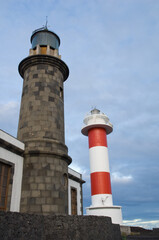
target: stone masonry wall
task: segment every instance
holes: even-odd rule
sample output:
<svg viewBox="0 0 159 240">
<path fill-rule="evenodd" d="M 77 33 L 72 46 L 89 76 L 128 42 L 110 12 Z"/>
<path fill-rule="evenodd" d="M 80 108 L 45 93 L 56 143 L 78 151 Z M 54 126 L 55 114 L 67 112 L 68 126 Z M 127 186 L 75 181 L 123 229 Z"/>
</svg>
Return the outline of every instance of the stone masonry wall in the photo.
<svg viewBox="0 0 159 240">
<path fill-rule="evenodd" d="M 63 90 L 63 76 L 61 72 L 55 67 L 51 66 L 47 64 L 39 64 L 30 67 L 25 71 L 24 78 L 23 89 L 20 114 L 18 132 L 18 139 L 22 141 L 27 142 L 27 140 L 44 138 L 47 139 L 53 139 L 58 141 L 64 144 L 64 114 L 63 95 L 59 92 Z"/>
<path fill-rule="evenodd" d="M 52 240 L 54 239 L 59 240 L 98 240 L 96 239 L 103 240 L 121 240 L 121 237 L 119 225 L 115 225 L 111 223 L 111 219 L 106 217 L 88 216 L 44 216 L 28 214 L 13 213 L 9 212 L 8 213 L 0 212 L 0 239 L 7 240 Z"/>
<path fill-rule="evenodd" d="M 67 177 L 68 173 L 68 166 L 66 162 L 62 160 L 57 156 L 48 155 L 42 154 L 37 155 L 30 155 L 32 156 L 26 155 L 24 163 L 24 171 L 22 185 L 21 206 L 20 210 L 21 212 L 41 214 L 46 215 L 54 213 L 68 214 L 68 198 L 67 179 L 65 181 L 65 176 Z"/>
</svg>

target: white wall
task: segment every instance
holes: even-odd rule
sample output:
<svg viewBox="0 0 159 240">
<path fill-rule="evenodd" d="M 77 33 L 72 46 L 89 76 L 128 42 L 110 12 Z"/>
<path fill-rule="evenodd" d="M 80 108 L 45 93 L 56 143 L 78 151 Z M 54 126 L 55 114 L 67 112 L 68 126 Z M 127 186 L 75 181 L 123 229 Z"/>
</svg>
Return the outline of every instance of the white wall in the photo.
<svg viewBox="0 0 159 240">
<path fill-rule="evenodd" d="M 77 182 L 71 179 L 69 179 L 68 182 L 68 214 L 71 215 L 71 187 L 76 188 L 77 190 L 77 215 L 82 215 L 81 208 L 81 196 L 82 198 L 81 194 L 81 190 L 80 183 Z"/>
</svg>

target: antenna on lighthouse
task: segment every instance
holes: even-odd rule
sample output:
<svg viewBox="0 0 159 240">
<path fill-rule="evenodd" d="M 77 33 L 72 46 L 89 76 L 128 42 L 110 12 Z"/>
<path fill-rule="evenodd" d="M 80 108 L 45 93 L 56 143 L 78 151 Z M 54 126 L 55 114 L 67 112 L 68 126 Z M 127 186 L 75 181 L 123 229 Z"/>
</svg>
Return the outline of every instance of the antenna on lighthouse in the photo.
<svg viewBox="0 0 159 240">
<path fill-rule="evenodd" d="M 46 22 L 45 27 L 47 30 L 48 25 L 47 27 L 48 21 L 48 16 L 46 16 Z"/>
</svg>

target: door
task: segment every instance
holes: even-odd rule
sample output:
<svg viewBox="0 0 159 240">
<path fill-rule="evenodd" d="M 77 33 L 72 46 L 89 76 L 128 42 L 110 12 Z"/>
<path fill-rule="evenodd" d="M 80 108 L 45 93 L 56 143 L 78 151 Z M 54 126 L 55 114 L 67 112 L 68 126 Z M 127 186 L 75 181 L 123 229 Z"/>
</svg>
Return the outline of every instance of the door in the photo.
<svg viewBox="0 0 159 240">
<path fill-rule="evenodd" d="M 75 188 L 71 188 L 71 214 L 73 215 L 77 215 L 77 189 Z"/>
<path fill-rule="evenodd" d="M 11 166 L 3 163 L 4 162 L 0 162 L 0 211 L 5 211 L 7 207 L 7 201 L 8 191 L 10 176 Z"/>
</svg>

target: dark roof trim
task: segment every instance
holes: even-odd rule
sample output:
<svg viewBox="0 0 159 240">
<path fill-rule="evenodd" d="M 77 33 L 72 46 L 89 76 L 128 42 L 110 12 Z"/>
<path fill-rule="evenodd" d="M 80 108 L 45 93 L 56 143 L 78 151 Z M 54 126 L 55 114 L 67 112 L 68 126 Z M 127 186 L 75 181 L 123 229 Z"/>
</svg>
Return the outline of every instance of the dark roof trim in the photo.
<svg viewBox="0 0 159 240">
<path fill-rule="evenodd" d="M 4 148 L 5 149 L 18 155 L 23 156 L 24 150 L 23 150 L 12 144 L 2 139 L 0 139 L 0 147 Z"/>
<path fill-rule="evenodd" d="M 68 178 L 73 180 L 77 182 L 82 184 L 86 182 L 85 181 L 69 173 L 68 174 Z"/>
</svg>

